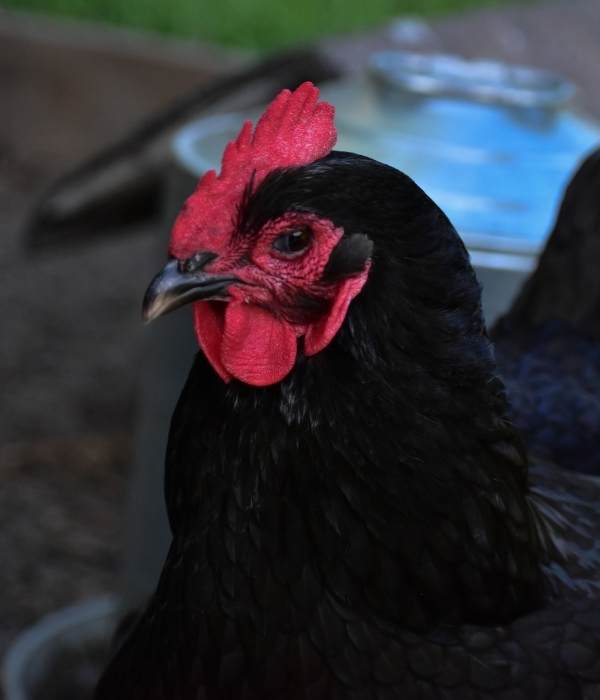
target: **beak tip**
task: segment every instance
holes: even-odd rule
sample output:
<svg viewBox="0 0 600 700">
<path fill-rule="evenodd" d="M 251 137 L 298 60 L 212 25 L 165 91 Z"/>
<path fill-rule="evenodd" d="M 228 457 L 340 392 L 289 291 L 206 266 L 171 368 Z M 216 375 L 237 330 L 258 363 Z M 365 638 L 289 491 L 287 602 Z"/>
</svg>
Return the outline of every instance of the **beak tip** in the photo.
<svg viewBox="0 0 600 700">
<path fill-rule="evenodd" d="M 149 324 L 153 319 L 154 321 L 155 315 L 152 313 L 153 309 L 153 304 L 145 298 L 143 302 L 140 315 L 143 324 L 145 325 Z"/>
<path fill-rule="evenodd" d="M 141 311 L 141 318 L 143 325 L 148 325 L 157 318 L 160 314 L 155 307 L 154 303 L 149 305 L 143 304 Z"/>
</svg>

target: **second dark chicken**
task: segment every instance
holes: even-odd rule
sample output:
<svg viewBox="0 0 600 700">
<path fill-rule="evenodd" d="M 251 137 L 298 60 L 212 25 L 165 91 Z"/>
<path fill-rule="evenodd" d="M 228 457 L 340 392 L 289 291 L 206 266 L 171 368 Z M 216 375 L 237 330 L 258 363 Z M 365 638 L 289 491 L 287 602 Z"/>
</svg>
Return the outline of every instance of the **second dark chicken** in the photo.
<svg viewBox="0 0 600 700">
<path fill-rule="evenodd" d="M 557 221 L 536 271 L 528 281 L 509 312 L 492 330 L 499 370 L 506 384 L 516 425 L 523 433 L 530 451 L 571 471 L 600 475 L 600 149 L 587 158 L 569 184 Z"/>
</svg>

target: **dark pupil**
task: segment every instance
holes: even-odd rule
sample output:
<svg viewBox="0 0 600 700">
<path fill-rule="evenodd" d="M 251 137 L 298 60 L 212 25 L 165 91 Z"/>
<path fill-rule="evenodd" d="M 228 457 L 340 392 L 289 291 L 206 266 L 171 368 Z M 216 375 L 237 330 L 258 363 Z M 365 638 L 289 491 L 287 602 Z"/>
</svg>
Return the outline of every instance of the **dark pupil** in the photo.
<svg viewBox="0 0 600 700">
<path fill-rule="evenodd" d="M 295 229 L 279 236 L 273 243 L 273 247 L 280 252 L 291 254 L 300 252 L 306 248 L 310 240 L 310 233 L 309 229 L 304 228 L 302 229 Z"/>
</svg>

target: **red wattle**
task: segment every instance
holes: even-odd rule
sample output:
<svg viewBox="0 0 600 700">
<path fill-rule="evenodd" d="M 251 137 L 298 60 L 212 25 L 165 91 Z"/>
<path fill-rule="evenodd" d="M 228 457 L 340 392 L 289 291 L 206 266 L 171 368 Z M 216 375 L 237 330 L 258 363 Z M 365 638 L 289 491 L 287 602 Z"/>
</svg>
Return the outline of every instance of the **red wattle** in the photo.
<svg viewBox="0 0 600 700">
<path fill-rule="evenodd" d="M 214 369 L 225 382 L 229 382 L 232 377 L 221 361 L 222 344 L 224 325 L 225 304 L 218 302 L 205 302 L 194 303 L 194 327 L 199 344 L 206 357 Z"/>
<path fill-rule="evenodd" d="M 317 354 L 329 344 L 344 322 L 350 303 L 361 290 L 368 278 L 369 264 L 360 275 L 346 280 L 339 285 L 329 311 L 320 321 L 303 328 L 297 328 L 273 315 L 261 307 L 234 299 L 227 303 L 215 302 L 199 302 L 194 305 L 195 329 L 199 344 L 213 368 L 226 383 L 235 378 L 247 384 L 258 387 L 268 386 L 277 383 L 286 377 L 294 366 L 297 354 L 297 337 L 304 334 L 304 351 L 307 356 Z"/>
<path fill-rule="evenodd" d="M 369 264 L 360 275 L 347 279 L 340 284 L 330 310 L 323 318 L 309 326 L 306 332 L 304 342 L 304 351 L 307 356 L 315 355 L 329 345 L 340 328 L 346 316 L 350 303 L 360 292 L 367 280 Z"/>
<path fill-rule="evenodd" d="M 297 337 L 291 326 L 260 307 L 233 301 L 228 304 L 225 314 L 225 324 L 221 352 L 221 359 L 227 371 L 233 376 L 243 382 L 253 386 L 268 386 L 281 381 L 292 369 L 296 360 L 297 346 Z"/>
<path fill-rule="evenodd" d="M 227 304 L 216 302 L 199 302 L 194 305 L 194 321 L 197 338 L 203 352 L 213 368 L 226 383 L 235 378 L 247 384 L 259 387 L 274 384 L 282 380 L 292 369 L 296 360 L 297 346 L 297 336 L 290 326 L 259 307 L 232 300 Z"/>
</svg>

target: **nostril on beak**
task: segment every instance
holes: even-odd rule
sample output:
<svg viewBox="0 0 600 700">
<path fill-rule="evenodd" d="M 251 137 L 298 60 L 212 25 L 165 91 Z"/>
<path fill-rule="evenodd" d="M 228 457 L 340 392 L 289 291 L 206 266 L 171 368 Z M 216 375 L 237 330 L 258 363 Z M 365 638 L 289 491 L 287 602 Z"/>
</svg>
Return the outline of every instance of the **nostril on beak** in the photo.
<svg viewBox="0 0 600 700">
<path fill-rule="evenodd" d="M 184 260 L 179 262 L 180 271 L 184 273 L 192 273 L 203 269 L 208 263 L 217 258 L 217 253 L 205 251 L 195 253 L 194 255 Z"/>
</svg>

